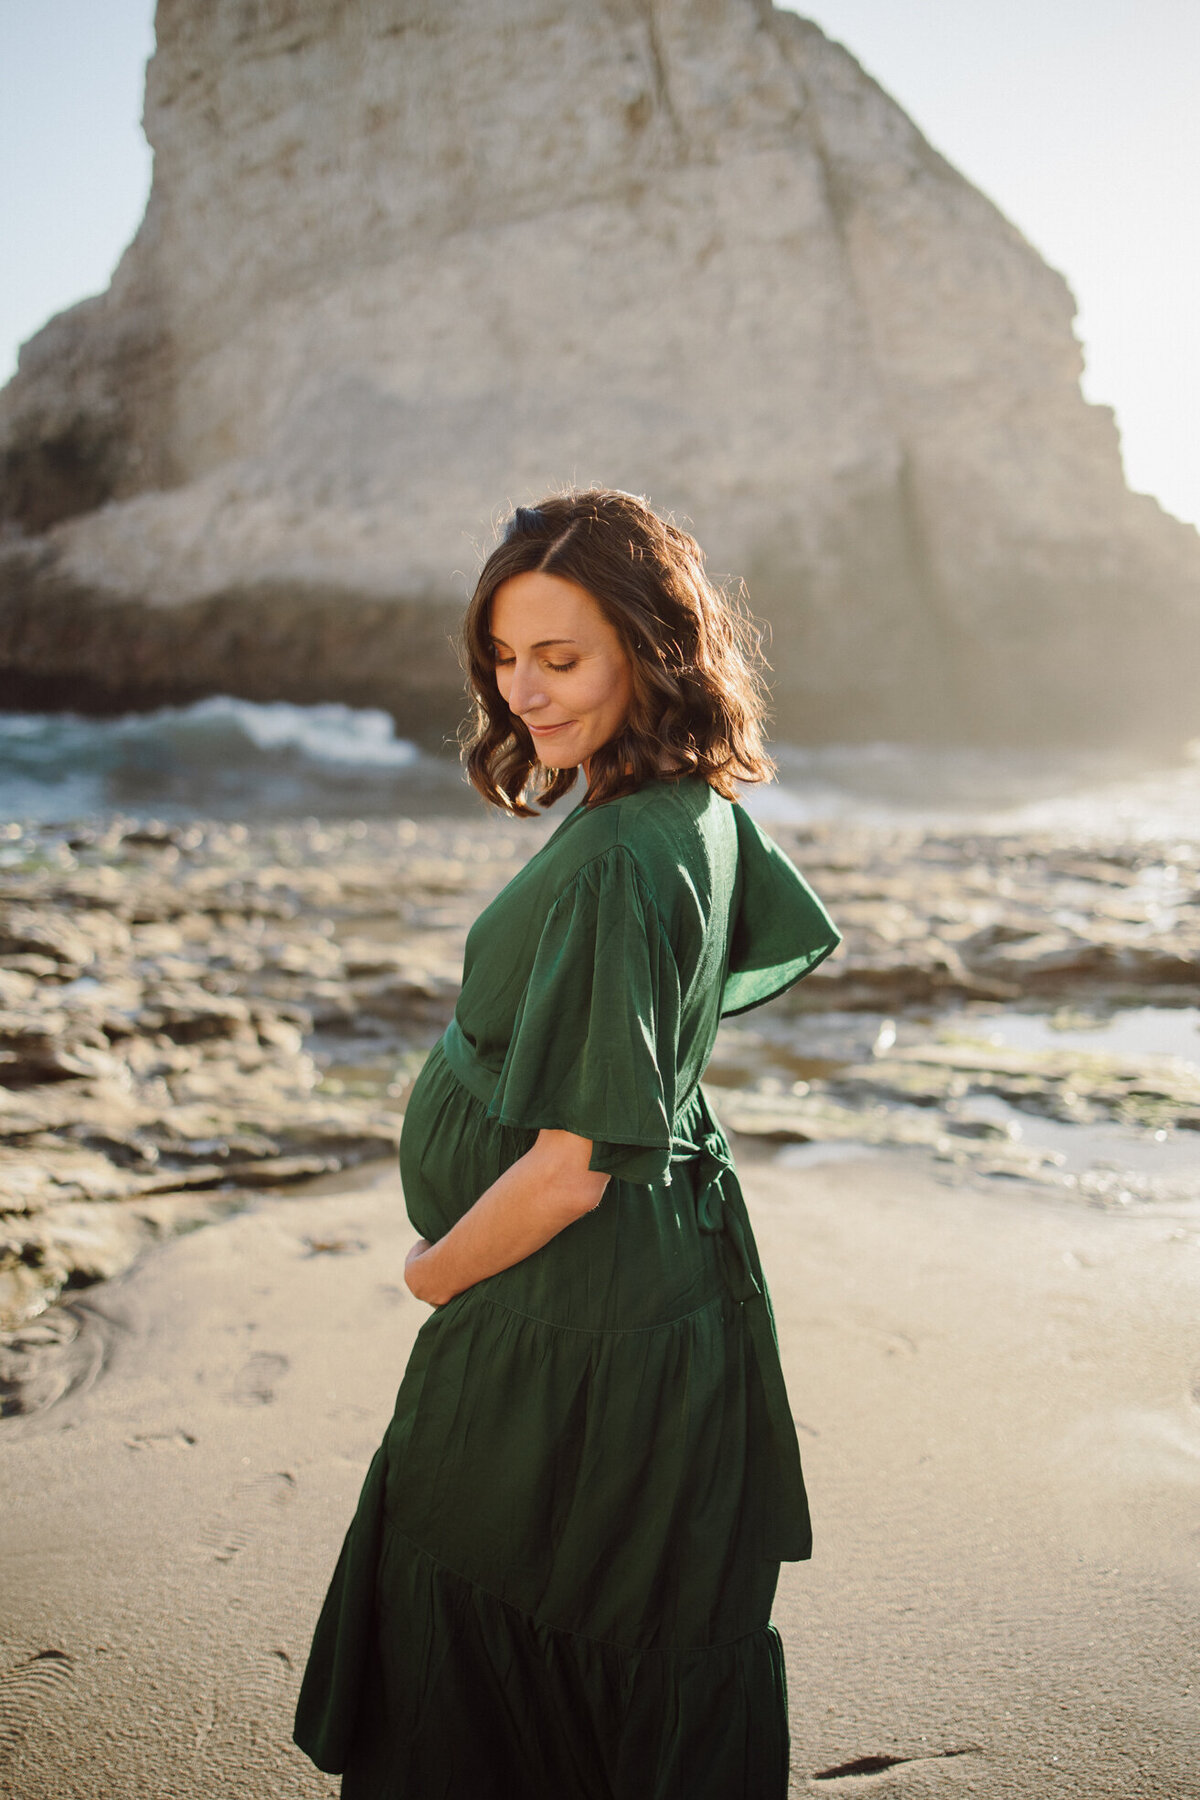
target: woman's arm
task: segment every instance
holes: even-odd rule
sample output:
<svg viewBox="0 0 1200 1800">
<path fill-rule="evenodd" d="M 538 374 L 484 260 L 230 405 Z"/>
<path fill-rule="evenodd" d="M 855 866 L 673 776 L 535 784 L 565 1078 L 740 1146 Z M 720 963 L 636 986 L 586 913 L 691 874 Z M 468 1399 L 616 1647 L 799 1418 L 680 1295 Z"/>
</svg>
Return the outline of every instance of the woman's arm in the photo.
<svg viewBox="0 0 1200 1800">
<path fill-rule="evenodd" d="M 541 1129 L 531 1149 L 508 1168 L 440 1240 L 430 1246 L 420 1240 L 407 1257 L 405 1279 L 410 1291 L 419 1299 L 437 1307 L 478 1282 L 527 1258 L 570 1224 L 598 1205 L 609 1177 L 588 1168 L 593 1142 L 569 1132 Z"/>
</svg>

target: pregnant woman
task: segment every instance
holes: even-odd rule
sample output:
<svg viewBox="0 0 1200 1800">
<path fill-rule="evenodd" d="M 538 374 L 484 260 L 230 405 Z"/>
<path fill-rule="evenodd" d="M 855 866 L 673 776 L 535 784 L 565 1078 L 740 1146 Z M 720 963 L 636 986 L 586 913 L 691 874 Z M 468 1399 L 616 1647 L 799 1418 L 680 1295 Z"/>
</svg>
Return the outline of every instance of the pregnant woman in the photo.
<svg viewBox="0 0 1200 1800">
<path fill-rule="evenodd" d="M 799 874 L 735 801 L 735 783 L 768 779 L 752 628 L 707 577 L 697 543 L 632 495 L 589 490 L 517 510 L 483 570 L 464 623 L 474 715 L 468 750 L 470 780 L 491 804 L 525 817 L 584 782 L 583 798 L 471 928 L 457 1014 L 415 1083 L 399 1152 L 407 1207 L 420 1239 L 407 1260 L 408 1287 L 434 1309 L 418 1336 L 319 1619 L 297 1711 L 296 1740 L 322 1769 L 343 1774 L 343 1800 L 782 1800 L 787 1786 L 788 1734 L 783 1650 L 769 1616 L 781 1562 L 810 1554 L 810 1526 L 799 1456 L 761 1268 L 729 1149 L 699 1086 L 720 1020 L 778 995 L 834 949 L 839 935 Z"/>
</svg>

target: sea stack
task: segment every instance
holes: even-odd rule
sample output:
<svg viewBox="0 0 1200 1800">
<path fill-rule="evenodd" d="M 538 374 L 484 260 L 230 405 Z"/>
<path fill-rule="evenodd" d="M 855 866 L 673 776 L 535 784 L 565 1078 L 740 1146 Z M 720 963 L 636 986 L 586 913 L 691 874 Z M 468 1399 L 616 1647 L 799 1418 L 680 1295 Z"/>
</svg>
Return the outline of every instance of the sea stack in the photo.
<svg viewBox="0 0 1200 1800">
<path fill-rule="evenodd" d="M 0 704 L 118 709 L 211 694 L 387 705 L 408 734 L 435 739 L 454 729 L 462 680 L 450 640 L 481 551 L 507 506 L 569 481 L 631 488 L 692 525 L 717 572 L 745 578 L 754 610 L 771 625 L 779 736 L 799 740 L 898 738 L 1019 744 L 1073 740 L 1175 741 L 1196 731 L 1200 683 L 1200 537 L 1125 486 L 1113 416 L 1083 401 L 1070 291 L 994 206 L 950 167 L 845 50 L 769 0 L 285 0 L 160 0 L 144 117 L 156 160 L 148 211 L 107 292 L 55 318 L 27 346 L 0 403 Z"/>
</svg>

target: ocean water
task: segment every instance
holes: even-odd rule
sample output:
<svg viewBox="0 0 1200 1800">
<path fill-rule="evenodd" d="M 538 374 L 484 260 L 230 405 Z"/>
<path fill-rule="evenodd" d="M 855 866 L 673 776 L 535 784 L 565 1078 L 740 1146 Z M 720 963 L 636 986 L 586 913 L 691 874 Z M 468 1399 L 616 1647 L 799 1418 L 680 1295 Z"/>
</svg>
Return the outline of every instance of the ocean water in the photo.
<svg viewBox="0 0 1200 1800">
<path fill-rule="evenodd" d="M 482 805 L 465 784 L 453 747 L 434 757 L 398 735 L 388 713 L 339 705 L 258 704 L 221 695 L 187 706 L 100 720 L 69 714 L 0 713 L 0 812 L 6 820 L 66 822 L 116 811 L 166 819 L 478 814 Z M 1050 831 L 1072 840 L 1200 838 L 1200 740 L 1170 766 L 1151 768 L 1119 753 L 1039 754 L 972 749 L 921 749 L 885 743 L 808 748 L 775 746 L 780 778 L 768 788 L 746 790 L 746 806 L 764 822 L 905 825 L 965 829 Z"/>
<path fill-rule="evenodd" d="M 472 805 L 455 759 L 430 756 L 396 734 L 393 719 L 383 711 L 332 704 L 296 706 L 283 702 L 261 704 L 219 695 L 188 706 L 98 720 L 71 714 L 0 713 L 0 811 L 7 820 L 66 822 L 117 811 L 172 820 L 195 816 L 240 819 L 455 812 Z"/>
<path fill-rule="evenodd" d="M 799 749 L 776 745 L 779 780 L 747 803 L 759 818 L 803 825 L 844 820 L 855 823 L 967 830 L 1048 832 L 1069 841 L 1115 840 L 1194 841 L 1200 837 L 1200 739 L 1181 748 L 1177 762 L 1151 767 L 1128 752 L 1083 751 L 1054 753 L 972 748 L 921 748 L 884 743 Z"/>
</svg>

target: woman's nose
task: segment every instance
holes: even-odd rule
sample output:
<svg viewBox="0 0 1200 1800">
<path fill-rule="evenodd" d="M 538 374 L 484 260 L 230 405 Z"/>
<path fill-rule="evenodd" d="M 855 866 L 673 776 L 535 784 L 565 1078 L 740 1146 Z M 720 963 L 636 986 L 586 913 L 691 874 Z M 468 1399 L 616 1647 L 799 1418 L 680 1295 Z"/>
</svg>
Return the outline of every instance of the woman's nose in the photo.
<svg viewBox="0 0 1200 1800">
<path fill-rule="evenodd" d="M 547 695 L 540 690 L 537 666 L 523 668 L 519 665 L 514 671 L 507 701 L 510 711 L 520 715 L 535 710 L 547 703 Z"/>
</svg>

